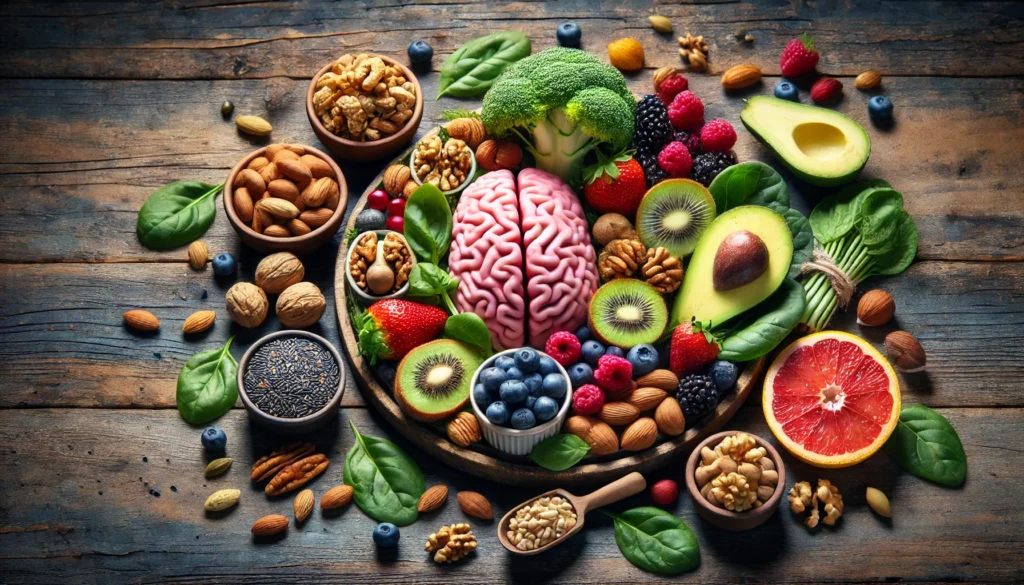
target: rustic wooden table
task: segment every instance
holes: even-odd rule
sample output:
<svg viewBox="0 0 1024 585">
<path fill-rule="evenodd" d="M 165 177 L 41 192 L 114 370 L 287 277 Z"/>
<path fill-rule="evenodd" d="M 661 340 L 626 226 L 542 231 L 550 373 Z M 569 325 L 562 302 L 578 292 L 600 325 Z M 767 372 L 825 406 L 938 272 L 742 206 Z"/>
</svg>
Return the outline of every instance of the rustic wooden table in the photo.
<svg viewBox="0 0 1024 585">
<path fill-rule="evenodd" d="M 405 529 L 397 557 L 378 557 L 369 537 L 374 522 L 353 507 L 334 518 L 315 516 L 275 544 L 253 544 L 248 529 L 257 516 L 290 509 L 290 499 L 271 501 L 246 486 L 246 468 L 274 439 L 252 428 L 240 407 L 221 419 L 236 466 L 226 477 L 206 482 L 198 429 L 184 423 L 175 409 L 175 379 L 185 359 L 238 333 L 233 354 L 280 325 L 273 318 L 254 332 L 232 327 L 223 305 L 224 286 L 187 266 L 184 248 L 160 253 L 140 247 L 134 235 L 136 212 L 150 191 L 174 179 L 221 183 L 233 164 L 256 145 L 220 117 L 220 102 L 233 99 L 236 113 L 260 114 L 274 123 L 274 139 L 316 145 L 302 106 L 308 80 L 322 64 L 346 51 L 378 52 L 402 59 L 409 41 L 424 37 L 435 47 L 434 72 L 421 77 L 429 99 L 436 93 L 439 65 L 461 42 L 499 28 L 521 28 L 539 49 L 551 47 L 557 23 L 574 19 L 584 29 L 584 47 L 604 56 L 607 41 L 631 34 L 647 49 L 647 70 L 629 77 L 636 94 L 649 92 L 651 68 L 679 62 L 674 39 L 650 30 L 648 2 L 447 2 L 270 2 L 166 1 L 52 3 L 12 0 L 0 6 L 0 235 L 0 372 L 0 583 L 634 582 L 659 581 L 620 557 L 608 519 L 594 514 L 580 536 L 549 554 L 514 563 L 496 542 L 493 525 L 473 522 L 481 547 L 474 557 L 455 566 L 435 567 L 421 544 L 441 523 L 465 520 L 454 501 Z M 658 5 L 677 27 L 708 39 L 714 73 L 749 61 L 768 75 L 752 93 L 769 93 L 778 79 L 778 54 L 789 39 L 808 31 L 823 54 L 819 70 L 841 78 L 847 88 L 840 109 L 869 127 L 874 148 L 865 174 L 885 178 L 903 193 L 921 234 L 918 260 L 905 274 L 877 282 L 898 300 L 898 326 L 914 333 L 929 351 L 926 373 L 902 377 L 904 403 L 925 403 L 947 416 L 959 431 L 969 458 L 969 478 L 963 489 L 945 489 L 904 473 L 882 453 L 851 469 L 825 472 L 787 461 L 793 480 L 828 477 L 843 489 L 848 508 L 839 528 L 810 533 L 784 508 L 760 529 L 738 534 L 720 532 L 699 520 L 685 496 L 673 510 L 698 534 L 703 560 L 700 569 L 671 579 L 682 582 L 1021 582 L 1024 578 L 1022 456 L 1024 352 L 1020 300 L 1024 279 L 1024 5 L 1010 2 L 765 2 Z M 338 422 L 318 438 L 335 463 L 313 486 L 319 492 L 340 481 L 343 457 L 353 441 L 350 421 L 369 434 L 393 437 L 417 459 L 429 481 L 486 493 L 500 514 L 530 493 L 476 480 L 425 457 L 366 408 L 358 390 L 350 384 Z M 853 76 L 869 68 L 884 73 L 884 91 L 896 105 L 895 128 L 883 132 L 867 124 L 866 95 L 853 89 Z M 716 75 L 692 75 L 689 81 L 710 112 L 739 125 L 740 97 L 724 95 Z M 250 278 L 259 257 L 241 246 L 218 204 L 218 219 L 204 238 L 213 252 L 232 251 L 242 263 L 241 278 Z M 242 506 L 222 519 L 206 519 L 201 504 L 210 491 L 230 486 L 244 489 Z M 132 336 L 120 323 L 124 309 L 148 307 L 162 319 L 163 329 L 153 337 Z M 330 295 L 337 241 L 307 261 L 309 278 Z M 183 318 L 198 308 L 217 311 L 217 326 L 200 340 L 182 340 Z M 889 493 L 895 513 L 890 523 L 871 515 L 862 494 L 869 483 Z M 757 392 L 730 426 L 768 436 Z M 351 191 L 360 194 L 380 166 L 344 164 Z M 773 160 L 742 129 L 736 150 L 742 160 Z M 879 344 L 886 331 L 860 330 L 846 313 L 834 323 Z M 463 104 L 427 99 L 423 130 L 445 109 Z M 339 341 L 333 305 L 314 331 Z M 806 192 L 793 195 L 805 212 L 820 194 Z M 648 480 L 681 476 L 674 464 Z M 735 40 L 738 30 L 754 35 L 752 44 Z"/>
</svg>

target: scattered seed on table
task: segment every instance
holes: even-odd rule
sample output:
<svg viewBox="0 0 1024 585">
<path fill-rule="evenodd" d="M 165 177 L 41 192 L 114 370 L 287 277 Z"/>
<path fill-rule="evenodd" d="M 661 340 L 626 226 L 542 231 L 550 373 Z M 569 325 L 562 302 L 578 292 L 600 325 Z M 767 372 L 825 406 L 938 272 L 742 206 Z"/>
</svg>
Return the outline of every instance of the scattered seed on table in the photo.
<svg viewBox="0 0 1024 585">
<path fill-rule="evenodd" d="M 336 393 L 340 380 L 340 369 L 332 354 L 318 342 L 300 337 L 274 339 L 258 348 L 248 363 L 243 382 L 245 391 L 254 405 L 260 410 L 270 415 L 285 418 L 298 418 L 316 413 L 324 407 Z"/>
</svg>

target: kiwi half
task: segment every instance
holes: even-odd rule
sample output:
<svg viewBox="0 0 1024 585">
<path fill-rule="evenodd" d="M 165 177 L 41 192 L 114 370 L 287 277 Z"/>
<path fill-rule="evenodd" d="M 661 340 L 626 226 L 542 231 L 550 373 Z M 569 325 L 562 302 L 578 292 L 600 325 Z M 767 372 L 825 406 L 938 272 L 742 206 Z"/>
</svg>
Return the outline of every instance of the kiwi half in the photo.
<svg viewBox="0 0 1024 585">
<path fill-rule="evenodd" d="M 682 258 L 692 253 L 700 237 L 716 216 L 716 206 L 713 198 L 707 189 L 695 181 L 684 179 L 670 179 L 657 184 L 646 193 L 639 206 L 636 219 L 636 231 L 642 242 L 649 248 L 665 247 L 674 257 Z"/>
<path fill-rule="evenodd" d="M 652 344 L 658 340 L 664 331 L 668 321 L 668 311 L 663 297 L 650 285 L 637 279 L 616 279 L 600 287 L 593 296 L 590 302 L 588 314 L 589 325 L 593 333 L 603 342 L 625 348 L 644 343 Z"/>
<path fill-rule="evenodd" d="M 468 345 L 454 340 L 443 339 L 430 342 L 415 348 L 404 357 L 398 366 L 395 385 L 395 397 L 403 411 L 412 418 L 424 422 L 434 422 L 447 418 L 462 409 L 469 399 L 472 376 L 482 363 L 482 357 Z"/>
</svg>

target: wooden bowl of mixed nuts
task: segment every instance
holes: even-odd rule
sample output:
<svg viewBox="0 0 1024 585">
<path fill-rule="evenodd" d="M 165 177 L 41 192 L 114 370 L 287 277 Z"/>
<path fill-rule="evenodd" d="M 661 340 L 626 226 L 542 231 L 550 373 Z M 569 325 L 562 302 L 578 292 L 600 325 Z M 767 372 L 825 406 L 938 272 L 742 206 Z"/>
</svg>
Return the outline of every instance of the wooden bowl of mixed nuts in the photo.
<svg viewBox="0 0 1024 585">
<path fill-rule="evenodd" d="M 371 54 L 346 54 L 322 68 L 313 78 L 307 91 L 306 106 L 307 117 L 320 142 L 334 155 L 343 159 L 357 161 L 369 161 L 392 156 L 411 142 L 421 121 L 423 110 L 422 89 L 415 75 L 404 65 L 386 56 Z"/>
<path fill-rule="evenodd" d="M 229 221 L 246 245 L 262 252 L 289 251 L 298 255 L 309 253 L 330 241 L 341 226 L 348 197 L 347 183 L 338 165 L 325 153 L 307 146 L 291 144 L 272 144 L 248 154 L 232 170 L 225 184 L 223 200 Z"/>
</svg>

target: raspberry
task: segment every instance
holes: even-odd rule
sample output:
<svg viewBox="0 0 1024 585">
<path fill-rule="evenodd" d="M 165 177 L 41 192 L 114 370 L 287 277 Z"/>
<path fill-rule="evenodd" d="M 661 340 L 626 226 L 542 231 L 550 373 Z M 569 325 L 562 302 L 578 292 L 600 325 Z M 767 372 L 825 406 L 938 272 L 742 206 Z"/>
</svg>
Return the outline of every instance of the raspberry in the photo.
<svg viewBox="0 0 1024 585">
<path fill-rule="evenodd" d="M 678 484 L 674 481 L 670 479 L 665 479 L 657 482 L 650 488 L 650 495 L 653 502 L 658 505 L 667 506 L 674 504 L 678 498 Z"/>
<path fill-rule="evenodd" d="M 693 162 L 689 150 L 683 143 L 674 141 L 664 147 L 658 156 L 658 163 L 661 169 L 673 177 L 678 178 L 686 178 L 689 174 L 691 170 Z"/>
<path fill-rule="evenodd" d="M 557 362 L 563 366 L 567 367 L 579 361 L 581 354 L 581 345 L 579 339 L 574 335 L 567 331 L 558 331 L 550 336 L 545 345 L 545 352 Z"/>
<path fill-rule="evenodd" d="M 810 93 L 812 100 L 816 103 L 820 103 L 834 101 L 841 97 L 843 85 L 839 80 L 827 77 L 823 77 L 816 82 L 812 87 Z"/>
<path fill-rule="evenodd" d="M 598 367 L 594 372 L 594 378 L 598 386 L 606 392 L 615 392 L 623 390 L 632 386 L 632 365 L 627 359 L 607 354 L 600 357 L 598 361 Z"/>
<path fill-rule="evenodd" d="M 715 151 L 726 152 L 732 149 L 737 139 L 736 131 L 731 124 L 722 119 L 714 119 L 705 124 L 700 133 L 700 140 L 705 149 L 709 151 Z"/>
<path fill-rule="evenodd" d="M 605 401 L 603 393 L 597 386 L 590 384 L 586 384 L 576 389 L 573 393 L 573 407 L 576 414 L 585 416 L 597 414 L 603 406 Z"/>
<path fill-rule="evenodd" d="M 688 80 L 682 75 L 677 73 L 668 77 L 654 88 L 658 96 L 666 105 L 670 104 L 679 93 L 688 89 Z"/>
<path fill-rule="evenodd" d="M 695 157 L 705 151 L 701 142 L 699 131 L 689 132 L 680 130 L 680 131 L 675 132 L 674 137 L 675 140 L 684 144 L 690 152 L 691 157 Z"/>
<path fill-rule="evenodd" d="M 817 65 L 819 58 L 819 53 L 814 50 L 812 40 L 803 34 L 800 38 L 791 40 L 786 46 L 780 57 L 780 66 L 783 76 L 788 77 L 794 77 L 813 70 Z"/>
<path fill-rule="evenodd" d="M 677 94 L 668 108 L 668 113 L 671 124 L 677 129 L 686 130 L 703 124 L 704 116 L 704 105 L 697 96 L 690 91 L 687 90 Z"/>
</svg>

